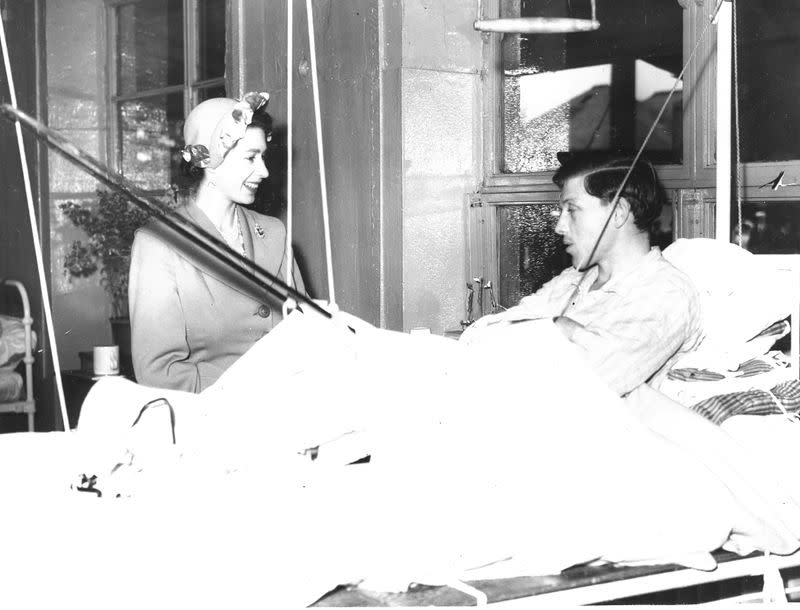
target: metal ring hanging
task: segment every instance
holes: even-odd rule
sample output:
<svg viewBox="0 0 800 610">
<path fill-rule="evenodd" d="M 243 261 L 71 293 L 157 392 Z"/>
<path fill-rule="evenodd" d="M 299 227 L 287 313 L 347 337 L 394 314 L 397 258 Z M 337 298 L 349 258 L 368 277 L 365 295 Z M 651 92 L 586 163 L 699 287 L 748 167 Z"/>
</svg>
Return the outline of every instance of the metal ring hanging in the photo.
<svg viewBox="0 0 800 610">
<path fill-rule="evenodd" d="M 592 19 L 555 18 L 535 17 L 520 17 L 518 18 L 504 18 L 480 20 L 476 20 L 473 25 L 476 30 L 486 32 L 512 34 L 551 34 L 596 31 L 600 26 L 599 21 Z"/>
<path fill-rule="evenodd" d="M 591 0 L 592 14 L 591 19 L 584 19 L 561 17 L 527 17 L 484 19 L 476 20 L 473 25 L 474 29 L 484 32 L 511 34 L 553 34 L 595 31 L 601 26 L 596 17 L 596 0 Z"/>
</svg>

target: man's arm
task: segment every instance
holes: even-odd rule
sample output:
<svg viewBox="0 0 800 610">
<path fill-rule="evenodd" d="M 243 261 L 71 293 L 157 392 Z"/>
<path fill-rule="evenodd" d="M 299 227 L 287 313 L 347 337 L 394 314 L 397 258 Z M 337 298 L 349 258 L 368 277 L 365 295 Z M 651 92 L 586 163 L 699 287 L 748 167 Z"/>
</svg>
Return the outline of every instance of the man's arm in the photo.
<svg viewBox="0 0 800 610">
<path fill-rule="evenodd" d="M 584 326 L 572 319 L 566 316 L 557 316 L 552 319 L 556 326 L 569 340 L 574 342 L 573 337 L 582 330 L 586 330 Z"/>
<path fill-rule="evenodd" d="M 595 369 L 619 395 L 625 395 L 638 386 L 646 382 L 663 367 L 668 360 L 679 351 L 692 333 L 692 325 L 699 313 L 697 302 L 678 288 L 663 291 L 657 300 L 638 302 L 631 300 L 621 300 L 583 325 L 570 317 L 556 317 L 555 323 L 568 339 L 583 349 Z"/>
</svg>

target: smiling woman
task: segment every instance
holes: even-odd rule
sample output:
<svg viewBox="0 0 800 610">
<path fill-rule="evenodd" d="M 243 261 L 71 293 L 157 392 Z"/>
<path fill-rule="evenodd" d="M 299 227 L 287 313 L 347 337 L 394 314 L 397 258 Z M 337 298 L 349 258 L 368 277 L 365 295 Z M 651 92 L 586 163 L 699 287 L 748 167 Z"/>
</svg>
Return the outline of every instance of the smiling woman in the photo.
<svg viewBox="0 0 800 610">
<path fill-rule="evenodd" d="M 192 257 L 175 248 L 152 224 L 137 232 L 132 251 L 129 290 L 133 361 L 137 380 L 144 385 L 198 392 L 212 384 L 226 369 L 281 320 L 281 312 L 265 302 L 257 302 L 239 291 L 231 279 L 204 260 L 201 252 Z M 197 105 L 187 118 L 184 130 L 186 146 L 183 151 L 187 172 L 195 182 L 187 203 L 177 211 L 223 242 L 273 275 L 284 277 L 286 229 L 280 220 L 257 213 L 248 208 L 255 202 L 258 187 L 269 174 L 263 159 L 269 140 L 269 118 L 265 111 L 268 95 L 264 93 L 249 93 L 242 100 L 214 98 Z M 293 270 L 294 287 L 304 292 L 303 280 L 296 265 Z"/>
</svg>

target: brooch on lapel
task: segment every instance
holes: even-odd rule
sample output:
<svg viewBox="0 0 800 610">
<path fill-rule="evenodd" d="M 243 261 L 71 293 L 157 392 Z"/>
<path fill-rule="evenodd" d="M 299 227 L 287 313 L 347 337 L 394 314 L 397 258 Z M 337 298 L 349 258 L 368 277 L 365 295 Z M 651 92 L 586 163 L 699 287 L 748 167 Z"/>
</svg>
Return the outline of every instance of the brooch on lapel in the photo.
<svg viewBox="0 0 800 610">
<path fill-rule="evenodd" d="M 265 234 L 264 230 L 259 223 L 255 223 L 255 229 L 256 233 L 260 238 L 264 238 Z"/>
</svg>

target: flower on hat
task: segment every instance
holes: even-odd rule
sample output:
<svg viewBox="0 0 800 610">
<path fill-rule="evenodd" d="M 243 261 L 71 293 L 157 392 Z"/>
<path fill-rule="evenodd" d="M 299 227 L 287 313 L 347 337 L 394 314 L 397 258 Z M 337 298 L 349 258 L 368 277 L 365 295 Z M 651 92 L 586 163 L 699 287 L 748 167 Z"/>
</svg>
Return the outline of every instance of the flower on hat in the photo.
<svg viewBox="0 0 800 610">
<path fill-rule="evenodd" d="M 265 92 L 247 92 L 234 107 L 230 114 L 223 117 L 224 124 L 220 132 L 220 139 L 223 146 L 226 150 L 231 149 L 245 134 L 247 128 L 250 124 L 254 113 L 267 103 L 269 98 L 269 94 Z"/>
<path fill-rule="evenodd" d="M 185 161 L 196 167 L 205 168 L 210 165 L 210 154 L 208 148 L 204 145 L 186 145 L 181 152 L 182 156 Z"/>
</svg>

